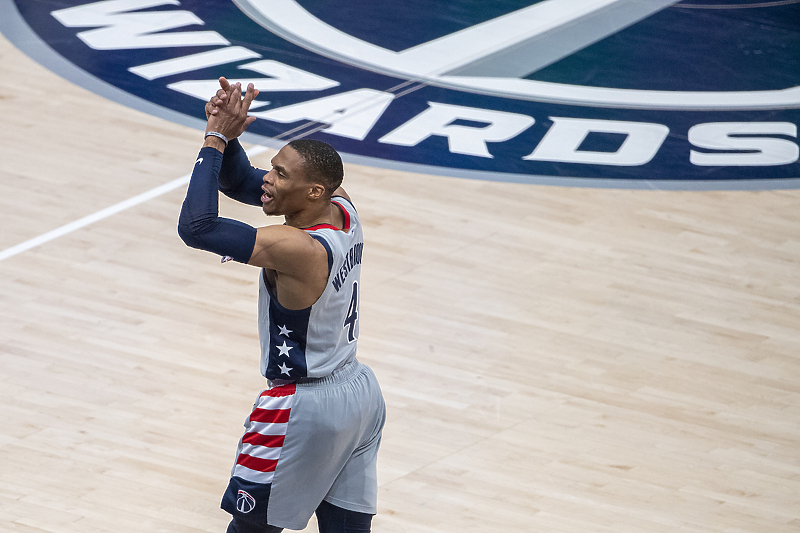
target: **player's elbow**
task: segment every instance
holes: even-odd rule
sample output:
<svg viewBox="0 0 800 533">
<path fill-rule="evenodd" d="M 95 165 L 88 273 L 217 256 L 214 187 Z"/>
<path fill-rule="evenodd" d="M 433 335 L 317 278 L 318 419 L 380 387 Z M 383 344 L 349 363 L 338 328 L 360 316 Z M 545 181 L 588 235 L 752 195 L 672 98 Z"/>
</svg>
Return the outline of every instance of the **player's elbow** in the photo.
<svg viewBox="0 0 800 533">
<path fill-rule="evenodd" d="M 186 245 L 194 248 L 198 248 L 198 237 L 195 231 L 193 230 L 191 225 L 180 221 L 177 228 L 178 234 L 183 241 Z"/>
<path fill-rule="evenodd" d="M 179 236 L 187 246 L 194 248 L 203 248 L 206 234 L 208 233 L 210 224 L 205 220 L 191 220 L 187 217 L 180 217 L 177 229 Z"/>
</svg>

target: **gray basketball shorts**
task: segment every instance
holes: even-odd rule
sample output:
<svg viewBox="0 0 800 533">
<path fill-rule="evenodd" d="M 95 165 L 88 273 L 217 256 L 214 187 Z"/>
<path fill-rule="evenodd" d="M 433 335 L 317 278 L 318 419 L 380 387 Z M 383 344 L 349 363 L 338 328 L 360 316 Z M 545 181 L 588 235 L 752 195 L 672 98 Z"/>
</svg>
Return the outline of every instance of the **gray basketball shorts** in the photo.
<svg viewBox="0 0 800 533">
<path fill-rule="evenodd" d="M 348 510 L 372 514 L 377 513 L 377 455 L 385 418 L 385 405 L 377 380 L 370 368 L 354 360 L 325 378 L 307 379 L 294 383 L 273 387 L 262 392 L 245 422 L 245 432 L 239 443 L 229 484 L 220 506 L 240 520 L 293 529 L 303 529 L 322 500 Z"/>
</svg>

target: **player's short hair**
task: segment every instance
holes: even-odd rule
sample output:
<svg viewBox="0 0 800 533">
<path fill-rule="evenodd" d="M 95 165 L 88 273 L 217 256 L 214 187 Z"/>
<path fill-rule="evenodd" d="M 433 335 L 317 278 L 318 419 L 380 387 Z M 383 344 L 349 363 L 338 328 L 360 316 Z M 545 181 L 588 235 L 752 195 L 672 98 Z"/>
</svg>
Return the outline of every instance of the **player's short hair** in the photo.
<svg viewBox="0 0 800 533">
<path fill-rule="evenodd" d="M 335 149 L 330 145 L 322 141 L 307 139 L 298 139 L 288 143 L 302 158 L 308 181 L 321 183 L 326 189 L 326 193 L 330 196 L 342 183 L 344 172 L 341 158 Z"/>
</svg>

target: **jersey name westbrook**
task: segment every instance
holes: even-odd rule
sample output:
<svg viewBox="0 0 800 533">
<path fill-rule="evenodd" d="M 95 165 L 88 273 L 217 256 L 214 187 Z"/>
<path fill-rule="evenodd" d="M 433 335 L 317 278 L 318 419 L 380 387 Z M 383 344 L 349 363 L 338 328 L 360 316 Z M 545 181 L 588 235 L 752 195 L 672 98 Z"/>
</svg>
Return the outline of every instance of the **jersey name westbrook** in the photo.
<svg viewBox="0 0 800 533">
<path fill-rule="evenodd" d="M 334 289 L 338 292 L 353 267 L 361 264 L 362 260 L 363 246 L 363 241 L 352 246 L 345 258 L 344 263 L 333 278 L 332 283 Z"/>
</svg>

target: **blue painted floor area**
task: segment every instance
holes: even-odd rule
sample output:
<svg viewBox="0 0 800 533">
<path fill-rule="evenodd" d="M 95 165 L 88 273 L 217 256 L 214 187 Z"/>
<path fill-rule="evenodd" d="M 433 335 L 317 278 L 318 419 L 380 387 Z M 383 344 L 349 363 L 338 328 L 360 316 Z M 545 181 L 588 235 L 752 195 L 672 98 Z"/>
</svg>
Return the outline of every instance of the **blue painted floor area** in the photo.
<svg viewBox="0 0 800 533">
<path fill-rule="evenodd" d="M 56 1 L 0 0 L 5 16 L 0 28 L 10 40 L 47 67 L 102 95 L 147 112 L 197 127 L 203 123 L 203 102 L 213 93 L 219 76 L 255 84 L 262 93 L 251 112 L 259 118 L 250 128 L 249 140 L 276 146 L 292 138 L 311 137 L 331 143 L 351 161 L 400 169 L 489 180 L 601 187 L 685 189 L 742 189 L 800 187 L 800 169 L 797 127 L 800 122 L 800 0 L 560 0 L 526 1 L 382 0 L 345 4 L 314 0 L 184 0 L 178 6 L 163 0 L 121 0 L 117 2 L 84 2 L 68 8 Z"/>
</svg>

